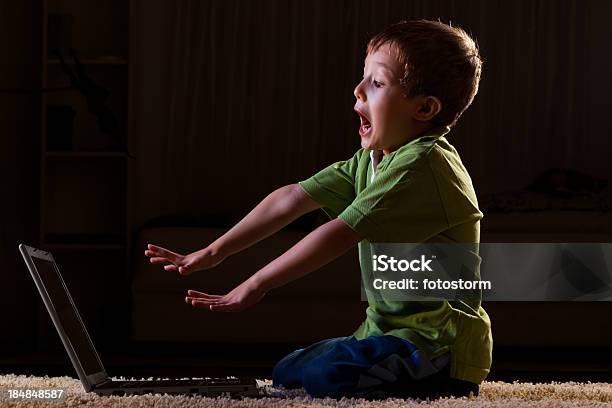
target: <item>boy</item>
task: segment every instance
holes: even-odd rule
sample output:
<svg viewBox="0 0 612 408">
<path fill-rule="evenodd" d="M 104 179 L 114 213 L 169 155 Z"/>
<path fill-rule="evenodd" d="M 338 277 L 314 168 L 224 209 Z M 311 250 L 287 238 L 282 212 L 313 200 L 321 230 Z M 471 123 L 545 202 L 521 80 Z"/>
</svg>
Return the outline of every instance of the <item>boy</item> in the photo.
<svg viewBox="0 0 612 408">
<path fill-rule="evenodd" d="M 331 165 L 307 180 L 275 190 L 228 232 L 204 249 L 188 255 L 181 255 L 153 245 L 145 251 L 151 262 L 165 264 L 164 269 L 184 274 L 215 266 L 226 258 L 272 234 L 303 214 L 322 207 L 331 219 L 226 295 L 212 295 L 189 290 L 185 301 L 191 305 L 217 311 L 239 311 L 260 301 L 267 292 L 315 270 L 358 244 L 362 274 L 375 251 L 372 243 L 479 242 L 479 221 L 482 217 L 470 178 L 457 153 L 445 136 L 471 102 L 478 89 L 482 62 L 475 43 L 464 31 L 439 22 L 420 20 L 402 22 L 391 26 L 371 39 L 368 45 L 363 79 L 354 90 L 356 101 L 354 108 L 361 120 L 359 131 L 362 147 L 351 159 Z M 288 387 L 304 387 L 310 395 L 320 397 L 362 396 L 367 397 L 457 395 L 478 394 L 480 384 L 490 371 L 492 342 L 489 318 L 479 302 L 447 301 L 389 301 L 369 297 L 366 319 L 352 336 L 326 340 L 287 355 L 274 368 L 274 384 Z"/>
</svg>

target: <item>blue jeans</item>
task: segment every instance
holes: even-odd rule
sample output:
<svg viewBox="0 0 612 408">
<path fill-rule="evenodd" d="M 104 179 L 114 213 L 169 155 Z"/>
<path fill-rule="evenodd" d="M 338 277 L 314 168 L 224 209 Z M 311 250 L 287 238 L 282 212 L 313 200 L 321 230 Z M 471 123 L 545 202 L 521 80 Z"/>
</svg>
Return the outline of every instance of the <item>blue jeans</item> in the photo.
<svg viewBox="0 0 612 408">
<path fill-rule="evenodd" d="M 289 354 L 276 364 L 273 371 L 273 383 L 288 388 L 304 387 L 312 397 L 334 397 L 353 396 L 373 399 L 391 397 L 427 397 L 447 395 L 469 395 L 470 391 L 478 395 L 478 385 L 464 381 L 452 379 L 448 375 L 450 357 L 448 353 L 430 360 L 414 345 L 408 341 L 394 336 L 373 336 L 360 340 L 351 336 L 324 340 L 303 349 L 299 349 Z"/>
</svg>

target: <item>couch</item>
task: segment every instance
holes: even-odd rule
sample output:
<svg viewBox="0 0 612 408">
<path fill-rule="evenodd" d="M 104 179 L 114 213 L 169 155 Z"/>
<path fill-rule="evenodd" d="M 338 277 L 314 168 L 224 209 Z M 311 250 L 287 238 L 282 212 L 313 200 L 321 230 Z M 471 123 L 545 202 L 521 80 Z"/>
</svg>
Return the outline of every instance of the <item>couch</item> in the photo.
<svg viewBox="0 0 612 408">
<path fill-rule="evenodd" d="M 356 250 L 352 250 L 316 272 L 271 292 L 256 306 L 239 313 L 222 313 L 194 308 L 184 302 L 187 288 L 214 294 L 224 294 L 303 238 L 308 233 L 295 231 L 282 231 L 229 258 L 213 269 L 200 271 L 188 276 L 183 276 L 163 270 L 160 265 L 151 265 L 143 254 L 147 243 L 153 243 L 185 254 L 201 248 L 226 232 L 220 228 L 145 228 L 138 234 L 136 246 L 138 252 L 132 288 L 133 300 L 133 339 L 139 341 L 156 341 L 265 342 L 298 344 L 312 342 L 322 338 L 346 335 L 356 329 L 365 316 L 366 304 L 360 301 L 360 283 L 358 259 Z"/>
<path fill-rule="evenodd" d="M 132 337 L 138 341 L 173 341 L 279 343 L 306 344 L 325 338 L 346 335 L 356 329 L 365 316 L 366 303 L 361 301 L 357 251 L 353 250 L 312 274 L 286 286 L 272 291 L 255 307 L 239 313 L 214 313 L 204 309 L 196 309 L 183 302 L 187 288 L 215 294 L 225 293 L 301 239 L 308 232 L 283 230 L 239 254 L 233 256 L 217 267 L 185 277 L 164 270 L 158 265 L 151 265 L 143 254 L 147 243 L 153 243 L 180 252 L 187 253 L 201 248 L 223 234 L 223 228 L 153 227 L 141 230 L 136 237 L 133 287 Z M 612 302 L 484 302 L 492 321 L 495 346 L 558 346 L 562 347 L 605 346 L 612 344 L 612 330 L 609 324 L 612 313 Z M 612 214 L 602 212 L 560 211 L 556 212 L 530 212 L 487 215 L 482 223 L 481 242 L 612 242 Z"/>
</svg>

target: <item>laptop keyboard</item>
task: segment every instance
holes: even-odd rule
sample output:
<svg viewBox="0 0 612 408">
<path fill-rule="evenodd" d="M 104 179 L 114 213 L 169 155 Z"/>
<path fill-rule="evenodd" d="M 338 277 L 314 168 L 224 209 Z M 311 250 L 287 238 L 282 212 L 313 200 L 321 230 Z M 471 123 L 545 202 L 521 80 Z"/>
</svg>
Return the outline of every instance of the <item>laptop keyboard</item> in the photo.
<svg viewBox="0 0 612 408">
<path fill-rule="evenodd" d="M 186 386 L 190 386 L 235 385 L 247 383 L 249 382 L 238 378 L 201 378 L 195 379 L 166 379 L 146 380 L 124 381 L 112 381 L 112 386 L 120 388 L 149 387 L 163 387 Z"/>
<path fill-rule="evenodd" d="M 204 395 L 212 397 L 223 395 L 235 397 L 258 397 L 260 396 L 255 379 L 231 377 L 217 378 L 206 377 L 204 378 L 190 378 L 172 379 L 168 378 L 128 379 L 118 379 L 105 382 L 96 386 L 94 392 L 101 395 L 137 395 L 150 393 L 173 394 L 196 395 Z"/>
</svg>

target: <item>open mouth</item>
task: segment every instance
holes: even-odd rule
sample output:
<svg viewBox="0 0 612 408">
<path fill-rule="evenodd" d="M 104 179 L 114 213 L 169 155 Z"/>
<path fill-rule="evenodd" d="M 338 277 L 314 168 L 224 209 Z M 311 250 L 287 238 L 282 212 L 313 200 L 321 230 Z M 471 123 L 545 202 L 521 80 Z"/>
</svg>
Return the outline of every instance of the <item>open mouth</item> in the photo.
<svg viewBox="0 0 612 408">
<path fill-rule="evenodd" d="M 359 116 L 360 116 L 361 124 L 359 128 L 359 132 L 360 136 L 364 136 L 370 132 L 372 127 L 371 123 L 370 122 L 365 116 L 358 112 Z"/>
</svg>

